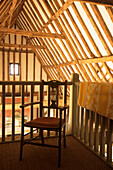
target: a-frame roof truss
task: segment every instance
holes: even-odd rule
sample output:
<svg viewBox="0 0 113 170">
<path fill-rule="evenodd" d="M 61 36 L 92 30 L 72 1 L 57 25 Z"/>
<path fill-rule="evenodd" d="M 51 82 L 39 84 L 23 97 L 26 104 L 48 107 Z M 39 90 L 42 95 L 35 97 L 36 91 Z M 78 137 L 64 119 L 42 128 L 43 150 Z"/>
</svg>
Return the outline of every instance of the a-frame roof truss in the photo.
<svg viewBox="0 0 113 170">
<path fill-rule="evenodd" d="M 106 6 L 106 1 L 104 0 L 98 0 L 98 3 L 97 0 L 87 1 L 78 1 L 70 0 L 65 1 L 61 0 L 50 1 L 46 0 L 40 1 L 42 0 L 28 0 L 24 3 L 23 10 L 19 14 L 16 20 L 17 25 L 21 29 L 32 31 L 42 31 L 46 33 L 59 33 L 63 34 L 66 38 L 65 40 L 61 39 L 41 38 L 35 38 L 30 40 L 31 45 L 44 45 L 45 49 L 36 49 L 34 50 L 37 55 L 37 57 L 45 71 L 51 79 L 59 79 L 61 80 L 70 79 L 70 75 L 74 72 L 77 72 L 80 76 L 81 80 L 90 81 L 105 81 L 103 82 L 113 81 L 113 69 L 112 71 L 113 63 L 113 35 L 112 31 L 113 17 L 113 5 L 111 0 L 107 1 L 108 5 L 110 6 Z M 88 21 L 92 26 L 94 30 L 94 37 L 93 35 L 84 19 L 83 13 Z M 110 27 L 109 28 L 108 23 L 104 17 L 102 10 L 103 10 L 108 18 L 110 23 Z M 97 37 L 102 48 L 98 45 L 98 41 L 94 38 Z M 104 6 L 101 6 L 97 4 L 102 4 Z M 90 3 L 84 3 L 88 1 Z M 82 9 L 82 12 L 78 9 Z"/>
</svg>

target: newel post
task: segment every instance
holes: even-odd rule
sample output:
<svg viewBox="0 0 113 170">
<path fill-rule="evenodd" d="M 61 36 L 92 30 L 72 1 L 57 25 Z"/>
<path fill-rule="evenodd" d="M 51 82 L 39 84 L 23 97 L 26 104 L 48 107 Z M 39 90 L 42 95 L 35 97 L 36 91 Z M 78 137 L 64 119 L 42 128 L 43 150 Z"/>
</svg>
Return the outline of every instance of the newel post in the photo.
<svg viewBox="0 0 113 170">
<path fill-rule="evenodd" d="M 78 121 L 77 120 L 78 114 L 78 110 L 77 103 L 78 97 L 79 83 L 79 75 L 77 73 L 73 73 L 71 76 L 72 87 L 71 85 L 70 90 L 70 123 L 71 127 L 70 130 L 72 135 L 75 135 L 76 133 L 76 129 Z"/>
</svg>

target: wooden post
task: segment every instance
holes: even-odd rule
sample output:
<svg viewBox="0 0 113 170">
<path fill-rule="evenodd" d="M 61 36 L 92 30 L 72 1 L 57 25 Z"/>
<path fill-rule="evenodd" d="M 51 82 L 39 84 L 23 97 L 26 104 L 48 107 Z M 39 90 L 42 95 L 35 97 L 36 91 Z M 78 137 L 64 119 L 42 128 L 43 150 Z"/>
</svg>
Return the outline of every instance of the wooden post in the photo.
<svg viewBox="0 0 113 170">
<path fill-rule="evenodd" d="M 97 153 L 98 152 L 99 138 L 99 114 L 95 113 L 95 130 L 94 143 L 94 149 Z"/>
<path fill-rule="evenodd" d="M 101 128 L 100 141 L 100 156 L 105 157 L 105 117 L 103 116 L 101 116 Z"/>
<path fill-rule="evenodd" d="M 113 126 L 113 121 L 110 119 L 108 119 L 108 127 L 107 140 L 107 160 L 108 162 L 112 162 L 112 140 Z"/>
<path fill-rule="evenodd" d="M 90 119 L 90 123 L 89 136 L 89 147 L 93 147 L 93 139 L 94 135 L 93 134 L 93 122 L 94 112 L 92 111 L 90 111 L 91 115 Z"/>
<path fill-rule="evenodd" d="M 5 142 L 5 85 L 2 85 L 2 142 Z"/>
<path fill-rule="evenodd" d="M 3 46 L 2 56 L 2 60 L 3 70 L 2 74 L 3 72 L 2 76 L 3 76 L 2 80 L 5 81 L 5 55 L 4 48 Z M 3 42 L 4 44 L 4 39 Z"/>
<path fill-rule="evenodd" d="M 70 130 L 73 136 L 74 135 L 76 134 L 77 117 L 78 110 L 77 112 L 78 109 L 77 102 L 78 97 L 77 92 L 77 85 L 74 84 L 79 82 L 79 75 L 77 73 L 73 73 L 71 76 L 71 81 L 73 84 L 70 88 L 70 122 L 71 126 Z"/>
<path fill-rule="evenodd" d="M 89 110 L 85 109 L 85 126 L 84 139 L 84 143 L 86 143 L 87 145 L 88 141 L 88 120 Z"/>
<path fill-rule="evenodd" d="M 31 85 L 31 104 L 33 101 L 33 99 L 34 87 L 35 86 Z M 31 105 L 31 120 L 33 120 L 33 105 Z M 33 138 L 33 128 L 31 128 L 30 133 L 31 131 L 30 137 Z"/>
<path fill-rule="evenodd" d="M 83 140 L 84 138 L 84 108 L 82 106 L 81 111 L 81 123 L 80 136 L 80 140 Z"/>
<path fill-rule="evenodd" d="M 12 85 L 12 141 L 16 140 L 15 139 L 15 85 Z"/>
</svg>

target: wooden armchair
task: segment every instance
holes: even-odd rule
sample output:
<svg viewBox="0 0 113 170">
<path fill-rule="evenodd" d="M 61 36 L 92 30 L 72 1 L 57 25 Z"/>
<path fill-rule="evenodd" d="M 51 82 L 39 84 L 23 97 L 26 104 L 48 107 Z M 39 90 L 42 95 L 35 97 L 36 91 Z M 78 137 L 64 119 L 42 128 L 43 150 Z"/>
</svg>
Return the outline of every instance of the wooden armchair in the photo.
<svg viewBox="0 0 113 170">
<path fill-rule="evenodd" d="M 58 167 L 62 166 L 61 165 L 61 140 L 62 128 L 63 130 L 63 135 L 64 143 L 64 147 L 66 147 L 66 137 L 65 133 L 66 119 L 66 109 L 69 107 L 66 105 L 67 99 L 67 81 L 64 82 L 54 81 L 45 82 L 43 80 L 40 86 L 40 102 L 29 103 L 21 105 L 20 108 L 22 108 L 22 129 L 21 136 L 20 155 L 20 160 L 22 160 L 22 153 L 23 147 L 25 144 L 29 144 L 41 146 L 58 148 Z M 31 118 L 33 119 L 32 120 L 26 123 L 24 123 L 24 108 L 30 105 L 32 106 L 35 104 L 39 104 L 40 112 L 40 117 L 36 119 Z M 48 135 L 50 131 L 56 131 L 56 134 L 58 135 L 59 143 L 58 141 L 58 146 L 45 144 L 44 139 L 43 132 L 44 130 L 48 130 Z M 59 92 L 59 86 L 64 86 L 64 106 L 58 106 L 58 102 L 59 98 L 58 96 Z M 39 136 L 40 134 L 41 140 L 43 142 L 39 143 L 33 142 L 33 128 L 39 129 L 40 131 Z M 26 127 L 30 127 L 31 129 L 30 133 L 31 133 L 32 138 L 27 140 L 24 140 L 24 126 Z M 48 86 L 48 105 L 44 106 L 43 102 L 44 100 L 44 85 Z M 51 109 L 55 109 L 56 111 L 56 116 L 54 117 L 50 117 L 50 111 Z M 43 111 L 45 107 L 48 111 L 48 113 L 47 117 L 42 116 L 44 115 L 43 112 Z M 54 95 L 52 96 L 54 96 L 52 99 L 51 95 L 51 91 Z M 63 114 L 64 112 L 64 116 Z M 35 138 L 36 140 L 36 137 Z"/>
</svg>

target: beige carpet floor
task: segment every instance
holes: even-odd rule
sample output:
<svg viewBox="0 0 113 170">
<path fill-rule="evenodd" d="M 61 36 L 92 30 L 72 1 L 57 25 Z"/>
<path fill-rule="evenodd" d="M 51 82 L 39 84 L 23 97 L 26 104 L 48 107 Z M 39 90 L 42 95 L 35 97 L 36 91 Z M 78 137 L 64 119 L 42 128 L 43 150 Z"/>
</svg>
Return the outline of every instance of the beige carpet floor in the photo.
<svg viewBox="0 0 113 170">
<path fill-rule="evenodd" d="M 30 145 L 26 145 L 24 146 L 23 155 L 23 160 L 19 161 L 20 144 L 21 143 L 18 142 L 14 143 L 0 144 L 0 170 L 54 170 L 59 169 L 58 166 L 58 150 L 55 148 L 49 148 L 36 146 Z M 62 151 L 61 170 L 109 170 L 113 169 L 111 168 L 103 161 L 74 138 L 68 135 L 67 140 L 67 147 L 65 148 L 64 149 L 62 145 Z M 57 139 L 46 139 L 47 143 L 56 143 Z"/>
</svg>

